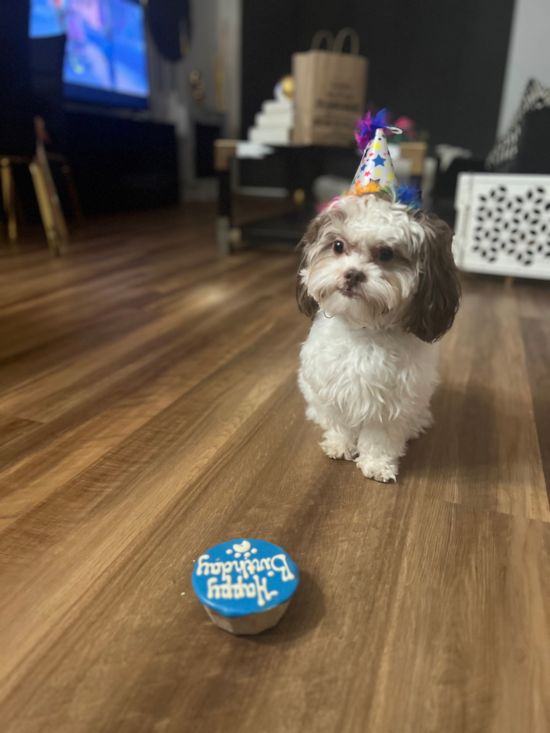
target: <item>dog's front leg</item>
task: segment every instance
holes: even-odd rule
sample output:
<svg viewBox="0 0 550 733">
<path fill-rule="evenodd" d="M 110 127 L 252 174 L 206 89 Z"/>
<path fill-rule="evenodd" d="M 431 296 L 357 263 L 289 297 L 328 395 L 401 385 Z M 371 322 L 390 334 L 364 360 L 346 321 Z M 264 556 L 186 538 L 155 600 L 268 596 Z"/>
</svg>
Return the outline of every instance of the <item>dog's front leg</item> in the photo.
<svg viewBox="0 0 550 733">
<path fill-rule="evenodd" d="M 398 471 L 399 458 L 405 453 L 406 439 L 406 428 L 398 423 L 393 423 L 389 426 L 382 423 L 369 423 L 361 428 L 357 444 L 359 455 L 356 462 L 365 477 L 384 483 L 395 482 Z"/>
<path fill-rule="evenodd" d="M 328 457 L 335 459 L 353 460 L 358 456 L 357 445 L 358 431 L 342 427 L 331 427 L 324 432 L 323 440 L 320 444 L 323 450 Z"/>
</svg>

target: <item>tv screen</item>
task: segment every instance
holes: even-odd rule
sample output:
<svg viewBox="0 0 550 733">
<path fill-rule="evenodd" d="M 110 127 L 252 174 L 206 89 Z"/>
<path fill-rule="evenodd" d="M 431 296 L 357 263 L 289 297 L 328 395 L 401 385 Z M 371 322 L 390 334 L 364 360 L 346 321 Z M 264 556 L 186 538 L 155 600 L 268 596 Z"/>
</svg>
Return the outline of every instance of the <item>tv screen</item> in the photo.
<svg viewBox="0 0 550 733">
<path fill-rule="evenodd" d="M 29 31 L 31 38 L 45 37 L 66 34 L 63 80 L 66 97 L 83 101 L 146 108 L 149 88 L 143 9 L 137 0 L 32 0 Z"/>
</svg>

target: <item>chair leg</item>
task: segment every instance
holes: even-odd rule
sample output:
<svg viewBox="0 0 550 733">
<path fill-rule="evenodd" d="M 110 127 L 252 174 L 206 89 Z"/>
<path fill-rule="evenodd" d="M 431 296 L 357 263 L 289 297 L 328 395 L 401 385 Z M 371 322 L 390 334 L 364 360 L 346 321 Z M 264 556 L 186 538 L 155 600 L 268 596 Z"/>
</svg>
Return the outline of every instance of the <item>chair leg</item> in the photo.
<svg viewBox="0 0 550 733">
<path fill-rule="evenodd" d="M 61 238 L 56 225 L 54 214 L 47 188 L 42 171 L 38 165 L 33 161 L 29 166 L 38 202 L 43 224 L 51 254 L 54 256 L 59 256 L 61 251 Z"/>
<path fill-rule="evenodd" d="M 37 140 L 36 153 L 35 161 L 38 165 L 46 194 L 50 205 L 49 208 L 52 214 L 57 235 L 60 241 L 63 245 L 67 243 L 68 237 L 68 232 L 63 212 L 60 203 L 56 188 L 51 173 L 47 154 L 43 142 Z"/>
<path fill-rule="evenodd" d="M 10 161 L 7 157 L 0 160 L 0 172 L 3 203 L 7 219 L 8 236 L 9 242 L 15 242 L 18 236 L 15 200 L 15 191 L 13 173 Z"/>
<path fill-rule="evenodd" d="M 72 207 L 75 219 L 78 225 L 82 225 L 84 222 L 84 217 L 77 189 L 74 183 L 71 170 L 69 165 L 66 163 L 62 165 L 61 170 L 64 176 Z"/>
</svg>

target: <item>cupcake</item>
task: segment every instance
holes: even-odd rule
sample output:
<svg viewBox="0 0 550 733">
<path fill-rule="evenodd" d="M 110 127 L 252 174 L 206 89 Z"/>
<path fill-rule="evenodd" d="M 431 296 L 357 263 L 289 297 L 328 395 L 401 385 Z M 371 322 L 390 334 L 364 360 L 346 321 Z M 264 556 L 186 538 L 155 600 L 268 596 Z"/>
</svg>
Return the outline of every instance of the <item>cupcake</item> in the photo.
<svg viewBox="0 0 550 733">
<path fill-rule="evenodd" d="M 299 584 L 299 571 L 295 563 L 283 549 L 269 542 L 251 539 L 239 539 L 222 543 L 213 547 L 199 557 L 195 564 L 192 576 L 193 589 L 214 624 L 233 634 L 256 634 L 276 625 L 286 610 Z"/>
</svg>

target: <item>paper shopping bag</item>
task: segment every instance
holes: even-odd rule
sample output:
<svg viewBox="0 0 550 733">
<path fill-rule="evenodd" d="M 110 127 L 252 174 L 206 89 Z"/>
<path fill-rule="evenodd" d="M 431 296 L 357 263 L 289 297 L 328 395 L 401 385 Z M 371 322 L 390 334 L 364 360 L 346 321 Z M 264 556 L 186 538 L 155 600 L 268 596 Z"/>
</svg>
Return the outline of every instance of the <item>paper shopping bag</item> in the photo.
<svg viewBox="0 0 550 733">
<path fill-rule="evenodd" d="M 294 144 L 347 146 L 353 141 L 356 122 L 364 113 L 368 68 L 368 59 L 359 55 L 359 38 L 353 29 L 342 29 L 337 36 L 332 50 L 330 47 L 330 34 L 322 31 L 315 36 L 313 44 L 321 37 L 327 39 L 327 50 L 315 48 L 303 53 L 293 54 L 293 73 L 295 85 L 295 124 L 293 138 Z M 343 53 L 343 43 L 348 36 L 351 40 L 351 48 L 349 53 Z"/>
</svg>

